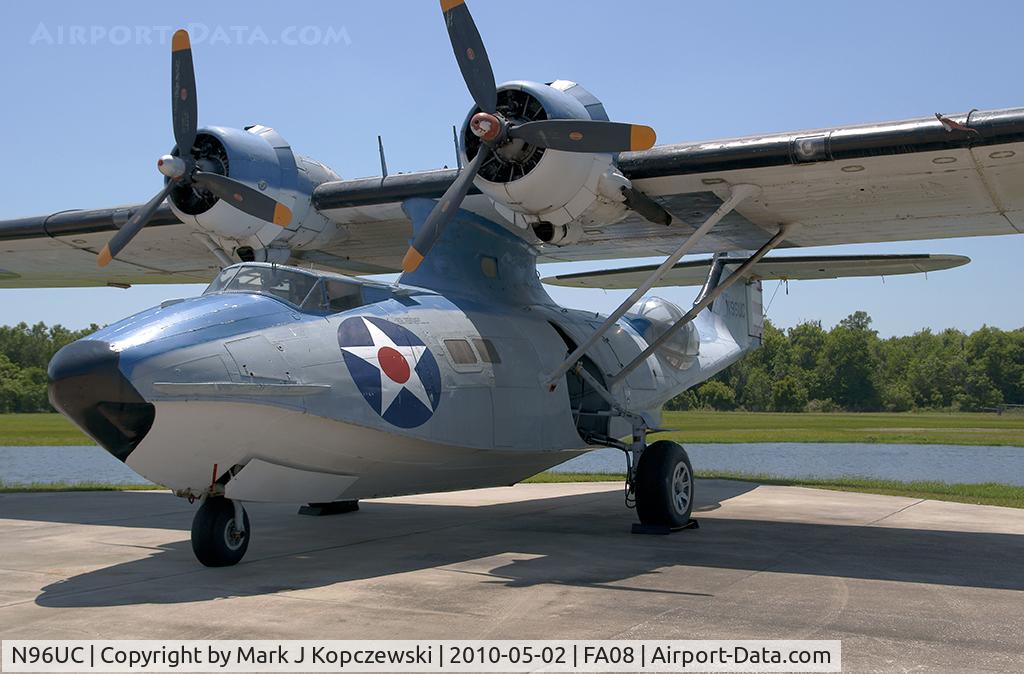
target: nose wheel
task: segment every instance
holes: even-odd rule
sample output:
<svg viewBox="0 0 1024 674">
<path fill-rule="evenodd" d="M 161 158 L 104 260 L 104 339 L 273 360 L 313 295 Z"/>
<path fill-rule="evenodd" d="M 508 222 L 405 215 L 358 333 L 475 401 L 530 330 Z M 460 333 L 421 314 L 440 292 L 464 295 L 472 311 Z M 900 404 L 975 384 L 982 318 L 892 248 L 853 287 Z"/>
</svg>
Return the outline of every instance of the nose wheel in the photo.
<svg viewBox="0 0 1024 674">
<path fill-rule="evenodd" d="M 230 566 L 238 563 L 246 553 L 251 535 L 248 515 L 239 502 L 218 496 L 205 498 L 194 517 L 191 530 L 191 541 L 194 554 L 203 565 L 210 567 Z"/>
<path fill-rule="evenodd" d="M 692 466 L 685 450 L 678 443 L 662 440 L 651 444 L 644 449 L 637 464 L 635 474 L 635 488 L 636 510 L 642 525 L 676 528 L 689 524 L 694 500 L 694 482 Z"/>
</svg>

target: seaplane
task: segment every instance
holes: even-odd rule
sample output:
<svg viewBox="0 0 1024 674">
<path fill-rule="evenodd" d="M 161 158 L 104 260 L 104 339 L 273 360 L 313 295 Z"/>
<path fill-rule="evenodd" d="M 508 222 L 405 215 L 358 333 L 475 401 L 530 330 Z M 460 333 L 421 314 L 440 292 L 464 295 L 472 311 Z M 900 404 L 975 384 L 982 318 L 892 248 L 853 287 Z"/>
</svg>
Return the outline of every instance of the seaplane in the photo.
<svg viewBox="0 0 1024 674">
<path fill-rule="evenodd" d="M 955 255 L 776 255 L 775 249 L 1024 233 L 1024 109 L 995 110 L 692 143 L 659 145 L 651 127 L 611 121 L 600 99 L 573 80 L 496 82 L 486 48 L 464 1 L 440 0 L 444 24 L 473 104 L 457 133 L 458 167 L 388 175 L 382 148 L 380 176 L 346 180 L 317 160 L 300 155 L 270 126 L 199 126 L 191 43 L 185 30 L 174 34 L 171 46 L 172 149 L 156 162 L 163 186 L 148 203 L 0 221 L 0 287 L 116 286 L 158 283 L 207 283 L 200 297 L 165 301 L 60 349 L 48 367 L 50 402 L 112 455 L 145 477 L 198 504 L 191 529 L 192 551 L 204 566 L 229 566 L 241 561 L 253 536 L 245 502 L 285 502 L 322 514 L 355 510 L 359 499 L 513 484 L 592 449 L 612 446 L 623 451 L 628 499 L 642 526 L 671 532 L 692 521 L 694 469 L 682 445 L 657 438 L 662 405 L 760 346 L 763 330 L 762 281 L 889 275 L 940 271 L 969 261 Z M 548 295 L 548 284 L 634 290 L 608 315 L 560 306 Z M 539 277 L 539 262 L 664 257 L 661 264 Z M 694 303 L 683 307 L 651 294 L 660 287 L 694 286 Z"/>
</svg>

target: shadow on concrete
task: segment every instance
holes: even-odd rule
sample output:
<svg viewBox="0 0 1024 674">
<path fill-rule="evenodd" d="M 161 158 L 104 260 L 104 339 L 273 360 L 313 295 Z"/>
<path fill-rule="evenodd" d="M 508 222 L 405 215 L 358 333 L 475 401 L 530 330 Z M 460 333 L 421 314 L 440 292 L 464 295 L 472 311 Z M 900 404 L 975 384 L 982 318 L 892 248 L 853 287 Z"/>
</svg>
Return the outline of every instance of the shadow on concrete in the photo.
<svg viewBox="0 0 1024 674">
<path fill-rule="evenodd" d="M 1024 558 L 1024 536 L 964 532 L 706 518 L 700 529 L 667 536 L 630 535 L 629 528 L 635 515 L 622 507 L 622 493 L 617 490 L 477 507 L 370 502 L 358 513 L 321 519 L 295 516 L 293 506 L 249 505 L 255 535 L 246 560 L 234 568 L 205 569 L 193 559 L 188 538 L 160 547 L 147 557 L 92 571 L 45 587 L 35 602 L 43 607 L 76 607 L 184 603 L 320 587 L 428 569 L 480 576 L 485 582 L 520 587 L 548 584 L 608 588 L 624 591 L 698 595 L 705 593 L 629 587 L 614 584 L 676 565 L 1001 589 L 1024 590 L 1019 560 Z M 716 481 L 699 483 L 699 507 L 709 508 L 757 487 L 747 483 Z M 155 495 L 125 493 L 113 500 L 128 507 L 134 499 L 153 499 Z M 190 519 L 182 514 L 180 528 L 185 533 Z"/>
</svg>

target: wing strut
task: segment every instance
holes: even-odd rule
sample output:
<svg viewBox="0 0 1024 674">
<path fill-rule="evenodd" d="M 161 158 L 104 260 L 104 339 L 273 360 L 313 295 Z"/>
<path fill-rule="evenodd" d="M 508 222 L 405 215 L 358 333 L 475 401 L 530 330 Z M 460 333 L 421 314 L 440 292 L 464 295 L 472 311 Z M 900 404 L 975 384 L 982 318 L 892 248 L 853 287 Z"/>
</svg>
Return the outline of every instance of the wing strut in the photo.
<svg viewBox="0 0 1024 674">
<path fill-rule="evenodd" d="M 686 254 L 724 217 L 737 207 L 741 202 L 760 193 L 760 187 L 747 184 L 740 184 L 732 187 L 729 198 L 662 263 L 636 290 L 613 311 L 588 339 L 575 349 L 558 367 L 545 377 L 546 384 L 552 384 L 573 367 L 580 358 L 645 294 Z"/>
<path fill-rule="evenodd" d="M 202 232 L 193 232 L 193 236 L 203 244 L 217 259 L 220 264 L 222 269 L 232 265 L 234 262 L 221 246 L 216 243 L 209 235 Z"/>
<path fill-rule="evenodd" d="M 700 298 L 686 314 L 670 327 L 657 339 L 612 377 L 608 383 L 609 388 L 620 382 L 631 372 L 653 354 L 677 332 L 690 322 L 704 309 L 713 303 L 717 297 L 738 281 L 747 277 L 755 264 L 769 252 L 781 243 L 792 229 L 792 225 L 781 225 L 779 231 L 767 242 L 747 259 L 733 272 L 724 280 L 704 294 Z"/>
</svg>

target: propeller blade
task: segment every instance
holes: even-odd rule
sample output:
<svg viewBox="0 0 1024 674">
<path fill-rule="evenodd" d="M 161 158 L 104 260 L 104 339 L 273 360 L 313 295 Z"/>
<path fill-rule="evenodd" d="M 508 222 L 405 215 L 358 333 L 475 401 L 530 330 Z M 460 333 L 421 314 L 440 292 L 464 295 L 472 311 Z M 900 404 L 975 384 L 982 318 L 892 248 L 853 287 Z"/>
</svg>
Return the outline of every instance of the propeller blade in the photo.
<svg viewBox="0 0 1024 674">
<path fill-rule="evenodd" d="M 188 159 L 197 134 L 197 105 L 195 77 L 189 36 L 186 30 L 179 30 L 174 33 L 172 40 L 172 121 L 174 136 L 181 157 Z"/>
<path fill-rule="evenodd" d="M 424 222 L 403 259 L 402 264 L 403 271 L 408 273 L 415 271 L 441 235 L 445 226 L 450 222 L 457 212 L 482 164 L 490 154 L 489 145 L 481 144 L 477 154 L 469 165 L 462 171 L 437 203 Z"/>
<path fill-rule="evenodd" d="M 484 112 L 492 113 L 496 112 L 496 100 L 497 94 L 494 76 L 484 45 L 470 13 L 463 0 L 440 0 L 441 5 L 454 53 L 468 89 L 477 105 Z"/>
<path fill-rule="evenodd" d="M 163 189 L 141 208 L 135 211 L 125 224 L 104 247 L 98 255 L 97 261 L 98 267 L 104 267 L 123 250 L 128 243 L 139 233 L 165 199 L 173 186 L 173 182 L 168 182 Z"/>
<path fill-rule="evenodd" d="M 653 146 L 656 139 L 655 131 L 648 126 L 596 120 L 555 119 L 529 122 L 508 129 L 508 137 L 521 139 L 530 144 L 556 150 L 575 152 L 591 152 L 600 153 L 645 150 Z"/>
<path fill-rule="evenodd" d="M 193 182 L 238 209 L 248 214 L 268 222 L 284 227 L 288 226 L 291 222 L 292 216 L 290 209 L 283 204 L 240 182 L 233 179 L 219 174 L 200 171 L 195 171 L 192 176 Z"/>
</svg>

